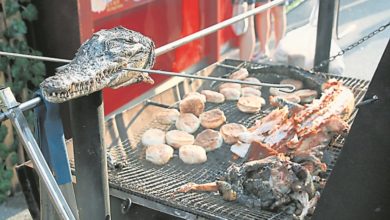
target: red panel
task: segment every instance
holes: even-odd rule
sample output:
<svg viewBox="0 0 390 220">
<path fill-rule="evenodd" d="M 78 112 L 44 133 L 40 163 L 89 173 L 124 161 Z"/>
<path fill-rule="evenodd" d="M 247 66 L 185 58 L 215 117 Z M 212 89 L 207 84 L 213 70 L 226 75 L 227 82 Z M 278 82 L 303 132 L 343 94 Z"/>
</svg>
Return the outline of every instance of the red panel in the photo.
<svg viewBox="0 0 390 220">
<path fill-rule="evenodd" d="M 139 32 L 151 38 L 155 43 L 157 48 L 171 42 L 198 31 L 204 28 L 231 17 L 232 6 L 229 0 L 145 0 L 79 0 L 80 33 L 82 42 L 89 38 L 93 33 L 101 29 L 108 29 L 120 25 Z M 226 28 L 213 35 L 187 44 L 157 58 L 154 69 L 178 71 L 185 69 L 198 62 L 203 58 L 207 57 L 209 62 L 213 62 L 219 59 L 219 51 L 221 45 L 235 37 L 230 27 Z M 143 83 L 115 90 L 109 89 L 104 89 L 105 114 L 112 112 L 167 79 L 167 77 L 156 75 L 151 75 L 155 81 L 155 85 L 150 85 Z M 91 12 L 93 8 L 96 12 Z"/>
</svg>

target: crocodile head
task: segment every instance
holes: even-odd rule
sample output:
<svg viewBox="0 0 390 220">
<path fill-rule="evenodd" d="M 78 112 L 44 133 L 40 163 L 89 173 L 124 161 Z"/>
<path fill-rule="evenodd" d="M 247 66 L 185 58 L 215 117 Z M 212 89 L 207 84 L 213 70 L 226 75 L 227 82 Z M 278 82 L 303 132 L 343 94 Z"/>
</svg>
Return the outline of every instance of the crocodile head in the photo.
<svg viewBox="0 0 390 220">
<path fill-rule="evenodd" d="M 41 90 L 43 95 L 48 101 L 56 103 L 64 102 L 75 98 L 87 95 L 107 87 L 117 88 L 139 82 L 154 83 L 147 73 L 145 73 L 123 70 L 128 67 L 150 69 L 154 64 L 155 58 L 153 41 L 137 32 L 121 27 L 117 27 L 109 30 L 102 30 L 94 34 L 91 38 L 81 45 L 74 58 L 70 63 L 64 66 L 57 68 L 55 75 L 44 80 L 40 85 Z"/>
</svg>

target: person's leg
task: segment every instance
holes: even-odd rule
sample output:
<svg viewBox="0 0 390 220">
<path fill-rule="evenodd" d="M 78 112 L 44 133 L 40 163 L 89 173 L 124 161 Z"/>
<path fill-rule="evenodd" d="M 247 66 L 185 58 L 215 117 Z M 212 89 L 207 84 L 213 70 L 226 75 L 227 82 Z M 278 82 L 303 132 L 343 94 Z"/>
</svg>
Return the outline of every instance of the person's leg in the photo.
<svg viewBox="0 0 390 220">
<path fill-rule="evenodd" d="M 256 29 L 258 37 L 260 44 L 260 51 L 261 55 L 267 55 L 268 53 L 268 44 L 270 32 L 270 14 L 268 9 L 267 11 L 260 13 L 256 15 Z M 262 1 L 256 4 L 257 7 L 265 4 L 269 2 L 268 0 L 264 1 Z"/>
<path fill-rule="evenodd" d="M 273 16 L 274 21 L 274 25 L 275 43 L 275 48 L 277 47 L 281 39 L 285 34 L 286 26 L 286 21 L 285 6 L 283 5 L 279 5 L 281 6 L 277 6 L 270 9 L 272 18 Z"/>
<path fill-rule="evenodd" d="M 248 25 L 248 29 L 244 34 L 240 35 L 239 41 L 240 47 L 240 59 L 249 61 L 252 58 L 255 45 L 255 40 L 254 19 L 253 17 L 249 17 L 248 20 L 249 20 Z M 250 10 L 254 8 L 254 4 L 249 4 L 248 6 L 248 10 Z"/>
</svg>

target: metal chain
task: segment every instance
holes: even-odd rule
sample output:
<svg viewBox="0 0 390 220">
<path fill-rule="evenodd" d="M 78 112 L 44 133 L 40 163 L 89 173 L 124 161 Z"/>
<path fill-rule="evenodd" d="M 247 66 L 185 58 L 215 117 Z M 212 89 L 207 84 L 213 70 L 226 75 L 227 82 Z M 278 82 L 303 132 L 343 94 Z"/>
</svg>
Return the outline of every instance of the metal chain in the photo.
<svg viewBox="0 0 390 220">
<path fill-rule="evenodd" d="M 310 70 L 314 70 L 324 66 L 325 65 L 336 59 L 338 57 L 343 55 L 347 52 L 360 45 L 361 44 L 384 30 L 389 26 L 390 26 L 390 22 L 389 22 L 386 24 L 381 26 L 377 29 L 367 35 L 355 42 L 351 44 L 344 49 L 343 49 L 335 55 L 331 56 L 327 59 L 322 61 L 321 63 L 316 66 L 315 66 Z"/>
</svg>

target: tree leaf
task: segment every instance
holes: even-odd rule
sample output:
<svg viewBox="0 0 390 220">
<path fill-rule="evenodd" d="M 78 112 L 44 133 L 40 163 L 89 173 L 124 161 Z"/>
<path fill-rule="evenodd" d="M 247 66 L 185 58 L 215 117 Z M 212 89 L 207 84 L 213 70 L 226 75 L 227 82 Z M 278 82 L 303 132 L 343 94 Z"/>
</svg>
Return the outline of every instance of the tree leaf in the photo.
<svg viewBox="0 0 390 220">
<path fill-rule="evenodd" d="M 27 33 L 27 28 L 25 22 L 21 20 L 15 20 L 9 25 L 4 32 L 4 35 L 9 38 L 13 38 L 18 36 L 23 35 Z"/>
<path fill-rule="evenodd" d="M 7 16 L 8 17 L 15 14 L 19 9 L 20 6 L 19 5 L 18 1 L 14 0 L 6 0 L 5 3 L 5 12 Z"/>
<path fill-rule="evenodd" d="M 31 3 L 29 4 L 24 8 L 23 9 L 23 10 L 21 14 L 23 19 L 24 19 L 31 22 L 35 20 L 37 20 L 38 16 L 38 11 L 36 7 L 32 4 Z"/>
</svg>

